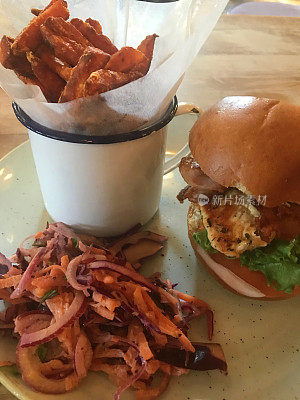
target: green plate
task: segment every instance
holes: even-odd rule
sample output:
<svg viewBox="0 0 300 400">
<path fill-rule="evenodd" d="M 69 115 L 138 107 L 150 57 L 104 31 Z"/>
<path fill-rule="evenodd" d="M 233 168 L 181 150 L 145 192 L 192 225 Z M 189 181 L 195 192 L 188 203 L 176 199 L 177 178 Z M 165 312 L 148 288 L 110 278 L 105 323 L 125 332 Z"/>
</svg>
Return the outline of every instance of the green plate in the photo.
<svg viewBox="0 0 300 400">
<path fill-rule="evenodd" d="M 225 290 L 201 268 L 197 262 L 187 237 L 186 218 L 188 204 L 180 205 L 175 196 L 184 184 L 177 170 L 165 176 L 162 199 L 159 212 L 149 224 L 150 229 L 169 236 L 168 244 L 161 254 L 147 261 L 142 267 L 142 271 L 146 276 L 155 271 L 162 271 L 164 277 L 168 277 L 174 282 L 179 282 L 179 288 L 197 296 L 208 302 L 214 310 L 216 323 L 214 341 L 222 344 L 228 361 L 229 373 L 227 377 L 217 371 L 207 372 L 192 372 L 185 376 L 172 378 L 170 386 L 161 399 L 168 400 L 295 400 L 300 398 L 299 367 L 300 363 L 299 340 L 299 321 L 300 297 L 279 302 L 261 302 L 239 297 Z M 43 204 L 29 143 L 28 142 L 16 149 L 0 161 L 0 250 L 8 256 L 14 252 L 22 239 L 44 227 L 48 218 Z M 70 393 L 62 395 L 45 395 L 33 391 L 24 384 L 13 368 L 3 367 L 0 371 L 0 382 L 21 400 L 82 400 L 86 398 L 90 400 L 111 400 L 115 388 L 105 374 L 90 373 L 77 389 Z M 191 334 L 191 340 L 205 341 L 205 320 L 199 320 L 194 323 Z M 7 348 L 7 343 L 0 336 L 0 345 L 1 351 Z M 122 399 L 134 399 L 130 391 L 124 395 Z"/>
</svg>

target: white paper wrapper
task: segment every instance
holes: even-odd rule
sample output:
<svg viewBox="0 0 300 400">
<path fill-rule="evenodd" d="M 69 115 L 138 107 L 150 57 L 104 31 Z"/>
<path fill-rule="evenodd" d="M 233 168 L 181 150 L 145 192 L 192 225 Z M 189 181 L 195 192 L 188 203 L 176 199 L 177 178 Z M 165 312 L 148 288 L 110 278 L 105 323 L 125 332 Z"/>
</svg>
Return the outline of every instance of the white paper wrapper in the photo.
<svg viewBox="0 0 300 400">
<path fill-rule="evenodd" d="M 104 32 L 114 43 L 119 48 L 126 45 L 136 48 L 146 35 L 155 33 L 160 36 L 156 40 L 153 59 L 150 70 L 146 76 L 122 87 L 100 95 L 76 100 L 62 104 L 47 103 L 42 93 L 38 87 L 23 84 L 12 71 L 4 69 L 0 64 L 0 81 L 3 89 L 32 119 L 50 128 L 74 133 L 102 135 L 126 132 L 150 124 L 162 116 L 175 94 L 185 72 L 195 57 L 216 23 L 228 0 L 183 0 L 167 3 L 151 3 L 134 0 L 68 0 L 71 18 L 76 17 L 84 19 L 91 17 L 100 21 Z M 0 33 L 15 37 L 32 18 L 30 8 L 42 8 L 49 2 L 42 0 L 1 0 L 0 11 L 1 22 Z"/>
</svg>

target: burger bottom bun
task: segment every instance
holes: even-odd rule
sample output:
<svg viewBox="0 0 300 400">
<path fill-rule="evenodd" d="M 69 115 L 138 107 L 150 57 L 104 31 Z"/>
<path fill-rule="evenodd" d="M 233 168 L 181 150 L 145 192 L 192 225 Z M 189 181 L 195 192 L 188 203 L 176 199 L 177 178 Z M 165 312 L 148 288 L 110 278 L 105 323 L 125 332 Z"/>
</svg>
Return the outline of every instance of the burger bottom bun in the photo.
<svg viewBox="0 0 300 400">
<path fill-rule="evenodd" d="M 197 230 L 195 230 L 195 221 L 191 222 L 191 207 L 188 214 L 188 233 L 190 241 L 196 256 L 200 264 L 224 287 L 234 293 L 249 298 L 261 300 L 282 300 L 294 297 L 300 294 L 300 287 L 296 287 L 291 294 L 281 291 L 276 290 L 273 286 L 268 286 L 267 279 L 264 274 L 258 271 L 252 271 L 247 267 L 242 265 L 239 259 L 229 259 L 221 253 L 208 253 L 201 248 L 195 241 L 193 238 L 193 233 L 201 231 L 203 228 L 201 221 L 199 221 L 199 226 Z"/>
</svg>

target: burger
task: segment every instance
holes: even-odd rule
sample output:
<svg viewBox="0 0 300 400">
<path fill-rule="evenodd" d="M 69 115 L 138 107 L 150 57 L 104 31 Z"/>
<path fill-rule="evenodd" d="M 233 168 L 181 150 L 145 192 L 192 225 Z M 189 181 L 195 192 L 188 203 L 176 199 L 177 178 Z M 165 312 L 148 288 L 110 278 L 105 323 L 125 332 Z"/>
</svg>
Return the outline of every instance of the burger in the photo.
<svg viewBox="0 0 300 400">
<path fill-rule="evenodd" d="M 268 300 L 282 299 L 294 296 L 300 293 L 300 107 L 273 99 L 244 96 L 236 96 L 225 98 L 202 114 L 190 132 L 189 142 L 191 155 L 182 159 L 179 168 L 181 174 L 187 185 L 177 196 L 180 203 L 187 199 L 191 202 L 187 218 L 189 239 L 200 263 L 226 288 L 236 293 L 247 297 Z"/>
</svg>

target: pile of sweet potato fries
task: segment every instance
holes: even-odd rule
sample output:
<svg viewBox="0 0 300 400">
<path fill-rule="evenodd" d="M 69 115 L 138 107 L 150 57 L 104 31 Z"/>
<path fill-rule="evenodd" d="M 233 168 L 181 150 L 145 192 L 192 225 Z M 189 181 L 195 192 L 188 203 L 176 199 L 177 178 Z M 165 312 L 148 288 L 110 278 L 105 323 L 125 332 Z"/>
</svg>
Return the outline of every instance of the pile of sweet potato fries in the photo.
<svg viewBox="0 0 300 400">
<path fill-rule="evenodd" d="M 68 21 L 69 15 L 67 2 L 62 0 L 53 0 L 42 10 L 34 9 L 30 11 L 36 16 L 15 39 L 5 35 L 1 38 L 0 53 L 0 61 L 5 68 L 13 70 L 24 83 L 39 86 L 48 102 L 67 102 L 79 98 L 103 93 L 122 86 L 147 74 L 152 60 L 156 34 L 147 36 L 136 49 L 129 47 L 124 47 L 118 50 L 108 37 L 103 35 L 101 24 L 97 21 L 89 18 L 85 21 L 75 18 Z"/>
</svg>

